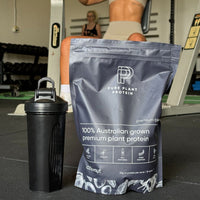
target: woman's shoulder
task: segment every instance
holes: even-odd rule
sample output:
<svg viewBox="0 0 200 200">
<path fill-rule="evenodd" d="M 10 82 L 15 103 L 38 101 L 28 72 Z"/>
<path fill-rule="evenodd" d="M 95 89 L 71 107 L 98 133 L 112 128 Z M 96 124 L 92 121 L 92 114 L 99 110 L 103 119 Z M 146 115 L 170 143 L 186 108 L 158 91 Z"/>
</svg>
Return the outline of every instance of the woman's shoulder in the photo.
<svg viewBox="0 0 200 200">
<path fill-rule="evenodd" d="M 96 25 L 96 28 L 100 28 L 100 24 L 96 23 L 95 27 Z"/>
</svg>

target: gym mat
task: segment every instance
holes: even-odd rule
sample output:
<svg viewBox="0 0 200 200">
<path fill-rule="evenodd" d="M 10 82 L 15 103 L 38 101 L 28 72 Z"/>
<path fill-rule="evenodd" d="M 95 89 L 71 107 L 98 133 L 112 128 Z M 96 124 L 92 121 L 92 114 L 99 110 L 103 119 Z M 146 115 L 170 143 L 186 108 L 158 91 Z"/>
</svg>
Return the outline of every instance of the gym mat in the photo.
<svg viewBox="0 0 200 200">
<path fill-rule="evenodd" d="M 19 91 L 19 96 L 15 97 L 11 96 L 11 92 L 1 93 L 0 94 L 0 99 L 18 100 L 28 100 L 33 97 L 34 97 L 34 91 L 21 91 L 20 93 Z M 187 95 L 185 99 L 184 104 L 200 104 L 200 95 Z M 167 101 L 168 95 L 164 95 L 162 99 L 162 103 L 166 103 Z"/>
<path fill-rule="evenodd" d="M 28 100 L 34 96 L 34 91 L 20 91 L 17 97 L 16 95 L 15 97 L 11 95 L 11 92 L 8 92 L 0 93 L 0 99 L 15 100 Z"/>
<path fill-rule="evenodd" d="M 200 104 L 200 95 L 186 95 L 184 102 L 184 104 Z M 162 103 L 166 103 L 167 101 L 168 95 L 164 95 L 162 99 Z"/>
</svg>

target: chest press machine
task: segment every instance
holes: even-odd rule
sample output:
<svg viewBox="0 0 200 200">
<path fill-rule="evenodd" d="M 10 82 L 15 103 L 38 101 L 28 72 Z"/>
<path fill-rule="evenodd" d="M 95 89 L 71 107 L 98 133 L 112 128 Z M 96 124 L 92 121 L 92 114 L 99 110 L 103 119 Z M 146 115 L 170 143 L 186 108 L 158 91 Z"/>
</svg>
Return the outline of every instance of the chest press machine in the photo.
<svg viewBox="0 0 200 200">
<path fill-rule="evenodd" d="M 191 79 L 199 52 L 200 48 L 200 36 L 199 38 L 200 32 L 200 4 L 199 2 L 198 9 L 195 14 L 188 32 L 188 35 L 182 52 L 177 71 L 174 78 L 168 97 L 167 101 L 165 105 L 163 105 L 162 114 L 162 116 L 178 115 L 187 114 L 200 113 L 200 104 L 189 105 L 185 104 L 184 103 L 184 102 L 186 95 Z"/>
</svg>

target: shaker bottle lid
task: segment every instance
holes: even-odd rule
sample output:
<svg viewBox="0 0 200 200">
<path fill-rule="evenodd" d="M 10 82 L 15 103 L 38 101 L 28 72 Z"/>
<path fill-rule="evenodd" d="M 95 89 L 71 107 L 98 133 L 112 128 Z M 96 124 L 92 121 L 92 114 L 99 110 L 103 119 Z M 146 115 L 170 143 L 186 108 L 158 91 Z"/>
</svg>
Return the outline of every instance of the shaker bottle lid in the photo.
<svg viewBox="0 0 200 200">
<path fill-rule="evenodd" d="M 38 89 L 35 90 L 35 96 L 25 103 L 25 112 L 42 113 L 51 113 L 51 112 L 55 113 L 66 112 L 68 109 L 68 103 L 62 99 L 58 96 L 56 96 L 56 92 L 54 86 L 54 81 L 50 78 L 46 77 L 41 79 L 38 81 Z M 52 88 L 40 88 L 40 84 L 44 81 L 47 81 L 51 83 L 52 83 Z"/>
</svg>

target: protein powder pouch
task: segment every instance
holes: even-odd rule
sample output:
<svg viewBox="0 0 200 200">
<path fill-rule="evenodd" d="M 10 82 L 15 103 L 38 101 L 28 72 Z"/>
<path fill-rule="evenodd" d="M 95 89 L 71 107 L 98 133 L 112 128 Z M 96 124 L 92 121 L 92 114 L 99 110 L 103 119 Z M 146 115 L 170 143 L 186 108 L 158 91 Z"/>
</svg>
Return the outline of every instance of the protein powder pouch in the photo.
<svg viewBox="0 0 200 200">
<path fill-rule="evenodd" d="M 75 186 L 95 193 L 119 195 L 131 190 L 142 193 L 151 192 L 154 188 L 163 187 L 162 160 L 162 141 L 160 128 L 161 106 L 162 97 L 166 89 L 170 86 L 178 64 L 180 52 L 180 46 L 161 43 L 124 41 L 95 39 L 72 39 L 70 53 L 70 85 L 74 116 L 78 136 L 83 147 L 83 153 L 79 163 L 75 182 Z"/>
</svg>

